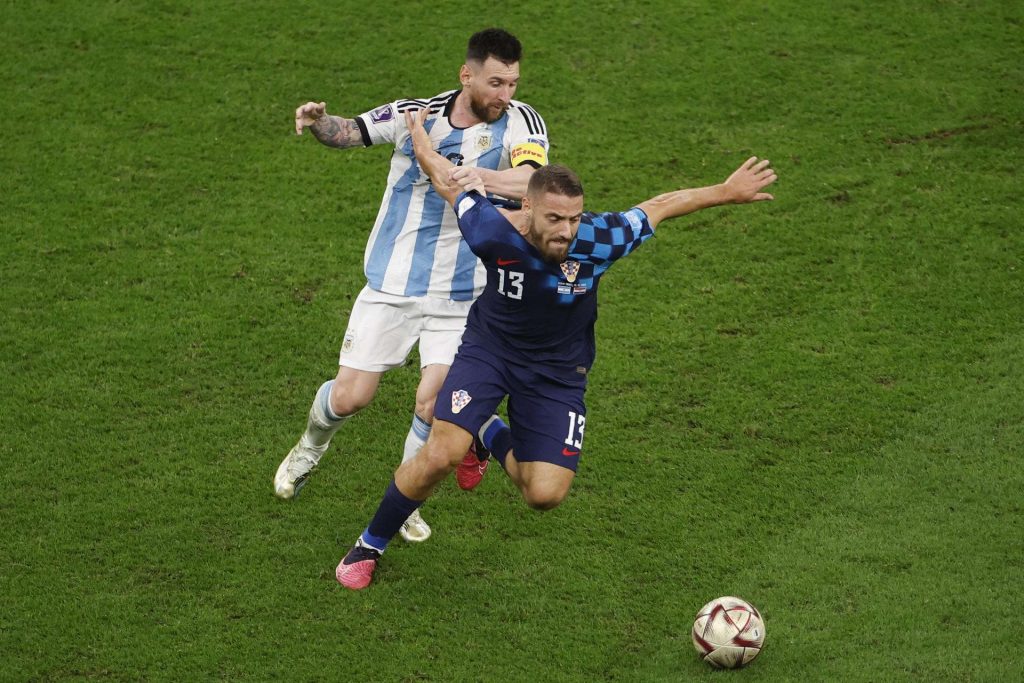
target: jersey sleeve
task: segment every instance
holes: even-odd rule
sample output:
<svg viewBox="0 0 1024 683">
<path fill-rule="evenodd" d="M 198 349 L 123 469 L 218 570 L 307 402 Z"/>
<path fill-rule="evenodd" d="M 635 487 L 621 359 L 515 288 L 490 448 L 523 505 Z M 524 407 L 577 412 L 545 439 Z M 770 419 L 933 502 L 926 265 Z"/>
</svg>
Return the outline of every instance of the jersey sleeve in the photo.
<svg viewBox="0 0 1024 683">
<path fill-rule="evenodd" d="M 380 106 L 356 117 L 356 122 L 362 135 L 363 141 L 366 146 L 385 143 L 394 144 L 398 136 L 399 130 L 398 102 L 392 102 Z"/>
<path fill-rule="evenodd" d="M 464 239 L 471 249 L 479 258 L 486 260 L 497 243 L 502 242 L 511 226 L 505 218 L 493 205 L 490 201 L 475 191 L 460 193 L 455 202 L 455 210 L 459 227 Z"/>
<path fill-rule="evenodd" d="M 581 222 L 572 253 L 582 256 L 595 265 L 595 271 L 599 273 L 611 266 L 614 262 L 628 255 L 655 234 L 643 209 L 635 207 L 627 211 L 597 214 L 585 214 Z"/>
<path fill-rule="evenodd" d="M 525 163 L 538 168 L 548 164 L 548 153 L 549 145 L 546 126 L 540 115 L 530 106 L 521 102 L 516 102 L 514 107 L 510 109 L 509 136 L 509 147 L 510 163 L 513 168 Z"/>
</svg>

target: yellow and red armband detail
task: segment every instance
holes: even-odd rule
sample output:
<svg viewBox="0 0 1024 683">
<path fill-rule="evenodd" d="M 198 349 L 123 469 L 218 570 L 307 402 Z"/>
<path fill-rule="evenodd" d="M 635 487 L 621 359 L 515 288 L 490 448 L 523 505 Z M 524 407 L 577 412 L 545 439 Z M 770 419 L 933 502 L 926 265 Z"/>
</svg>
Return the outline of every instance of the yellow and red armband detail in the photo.
<svg viewBox="0 0 1024 683">
<path fill-rule="evenodd" d="M 548 161 L 547 150 L 540 144 L 531 142 L 527 142 L 516 146 L 510 151 L 510 161 L 512 168 L 527 162 L 531 162 L 539 166 L 547 165 Z"/>
</svg>

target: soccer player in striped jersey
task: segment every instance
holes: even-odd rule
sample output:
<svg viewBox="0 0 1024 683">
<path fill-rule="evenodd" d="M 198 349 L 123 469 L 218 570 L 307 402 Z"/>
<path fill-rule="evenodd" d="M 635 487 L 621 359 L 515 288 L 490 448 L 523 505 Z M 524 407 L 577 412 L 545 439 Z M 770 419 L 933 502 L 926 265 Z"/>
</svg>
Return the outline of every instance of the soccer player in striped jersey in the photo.
<svg viewBox="0 0 1024 683">
<path fill-rule="evenodd" d="M 533 170 L 547 163 L 548 137 L 543 119 L 529 105 L 513 99 L 520 77 L 521 43 L 502 29 L 488 29 L 472 35 L 459 76 L 461 87 L 426 99 L 398 99 L 351 119 L 327 114 L 325 102 L 309 102 L 296 109 L 296 134 L 308 127 L 322 144 L 340 149 L 383 144 L 394 146 L 386 189 L 363 256 L 367 282 L 353 306 L 341 347 L 337 377 L 320 386 L 309 412 L 306 430 L 279 466 L 274 481 L 276 496 L 285 499 L 295 498 L 341 425 L 373 399 L 383 373 L 404 363 L 413 346 L 418 343 L 421 369 L 412 423 L 405 442 L 403 461 L 410 459 L 423 446 L 432 428 L 434 400 L 458 348 L 470 305 L 483 289 L 486 276 L 481 263 L 461 238 L 453 210 L 434 189 L 415 158 L 404 112 L 417 109 L 426 113 L 422 128 L 433 150 L 458 169 L 457 178 L 472 169 L 494 195 L 513 200 L 522 198 Z M 401 534 L 409 541 L 424 541 L 432 531 L 416 510 L 405 522 Z"/>
<path fill-rule="evenodd" d="M 487 184 L 471 175 L 451 183 L 448 161 L 432 151 L 426 132 L 417 125 L 425 116 L 409 116 L 416 154 L 441 196 L 455 207 L 462 235 L 487 268 L 487 287 L 472 307 L 459 351 L 439 394 L 432 433 L 418 456 L 400 465 L 371 522 L 336 568 L 337 581 L 352 590 L 368 587 L 382 552 L 408 515 L 414 512 L 448 474 L 464 464 L 465 453 L 475 443 L 482 461 L 492 454 L 532 508 L 547 510 L 559 505 L 570 489 L 581 453 L 586 422 L 585 389 L 595 354 L 594 335 L 599 281 L 609 267 L 648 240 L 662 221 L 721 204 L 756 202 L 773 198 L 762 190 L 777 179 L 767 160 L 748 159 L 723 184 L 666 193 L 643 202 L 626 211 L 596 214 L 583 211 L 583 187 L 573 171 L 550 165 L 533 174 L 520 212 L 502 213 L 478 192 Z M 506 395 L 511 428 L 493 413 Z"/>
</svg>

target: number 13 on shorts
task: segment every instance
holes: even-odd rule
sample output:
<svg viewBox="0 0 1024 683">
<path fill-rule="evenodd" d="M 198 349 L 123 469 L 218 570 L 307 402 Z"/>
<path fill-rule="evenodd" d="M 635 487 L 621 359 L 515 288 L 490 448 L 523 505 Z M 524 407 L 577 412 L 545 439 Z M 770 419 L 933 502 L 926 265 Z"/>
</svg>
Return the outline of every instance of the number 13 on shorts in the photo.
<svg viewBox="0 0 1024 683">
<path fill-rule="evenodd" d="M 565 445 L 577 448 L 581 448 L 584 434 L 586 418 L 584 415 L 580 415 L 572 411 L 568 411 L 568 434 L 564 441 Z"/>
</svg>

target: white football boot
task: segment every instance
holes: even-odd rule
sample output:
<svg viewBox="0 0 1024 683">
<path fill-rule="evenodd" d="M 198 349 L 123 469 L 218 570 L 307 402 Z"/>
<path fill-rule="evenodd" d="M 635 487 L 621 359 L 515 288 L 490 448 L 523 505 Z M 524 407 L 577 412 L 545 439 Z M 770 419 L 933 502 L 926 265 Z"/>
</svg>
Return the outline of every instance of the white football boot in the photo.
<svg viewBox="0 0 1024 683">
<path fill-rule="evenodd" d="M 405 541 L 417 543 L 422 542 L 428 539 L 432 532 L 430 527 L 421 517 L 419 510 L 416 510 L 409 516 L 400 529 L 400 534 Z"/>
<path fill-rule="evenodd" d="M 307 445 L 304 439 L 300 439 L 280 464 L 274 478 L 275 496 L 285 500 L 295 499 L 298 495 L 317 465 L 323 453 Z"/>
</svg>

